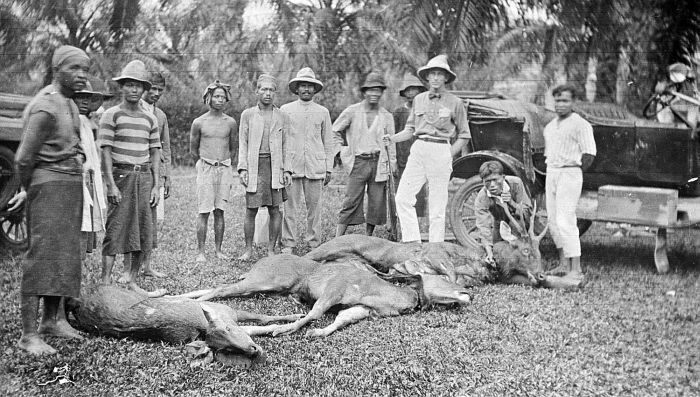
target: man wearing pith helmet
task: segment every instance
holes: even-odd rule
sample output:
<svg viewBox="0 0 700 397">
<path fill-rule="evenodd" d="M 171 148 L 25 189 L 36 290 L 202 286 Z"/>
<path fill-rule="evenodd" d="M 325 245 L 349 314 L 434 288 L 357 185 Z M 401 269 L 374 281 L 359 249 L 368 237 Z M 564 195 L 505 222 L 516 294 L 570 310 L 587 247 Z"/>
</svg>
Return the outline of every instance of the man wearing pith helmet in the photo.
<svg viewBox="0 0 700 397">
<path fill-rule="evenodd" d="M 112 270 L 116 254 L 129 254 L 130 263 L 125 263 L 125 267 L 130 268 L 123 278 L 132 290 L 140 290 L 136 281 L 143 257 L 143 253 L 151 250 L 153 234 L 152 207 L 158 205 L 159 195 L 158 188 L 161 141 L 159 131 L 158 121 L 154 115 L 146 111 L 140 103 L 143 93 L 151 88 L 148 72 L 143 62 L 135 60 L 126 65 L 119 76 L 112 79 L 119 83 L 122 96 L 121 103 L 105 111 L 100 121 L 99 138 L 102 154 L 104 178 L 106 183 L 109 206 L 102 252 L 103 256 L 102 282 L 109 285 L 112 281 Z"/>
<path fill-rule="evenodd" d="M 366 224 L 367 235 L 372 235 L 375 226 L 386 223 L 386 202 L 385 189 L 389 171 L 388 162 L 392 164 L 392 170 L 396 169 L 395 145 L 389 144 L 388 154 L 382 139 L 383 135 L 394 135 L 394 124 L 392 114 L 379 104 L 380 99 L 387 87 L 381 74 L 374 72 L 368 74 L 360 89 L 364 98 L 362 102 L 350 106 L 343 111 L 333 124 L 334 141 L 338 148 L 343 142 L 342 134 L 345 130 L 349 150 L 341 153 L 343 165 L 349 174 L 344 201 L 339 215 L 336 236 L 342 236 L 349 225 Z M 362 208 L 366 189 L 367 198 L 367 212 L 366 217 Z"/>
<path fill-rule="evenodd" d="M 385 140 L 389 142 L 401 142 L 416 137 L 397 191 L 396 201 L 397 213 L 401 226 L 403 242 L 421 241 L 415 205 L 417 194 L 427 181 L 429 190 L 428 202 L 430 223 L 429 230 L 429 242 L 444 242 L 445 226 L 445 214 L 448 198 L 448 185 L 452 169 L 452 158 L 460 153 L 470 140 L 471 136 L 467 118 L 467 111 L 461 99 L 446 90 L 445 85 L 455 81 L 456 75 L 449 66 L 446 55 L 439 55 L 430 60 L 427 65 L 420 68 L 417 73 L 420 78 L 428 82 L 429 90 L 416 96 L 404 130 L 398 134 L 386 136 Z"/>
<path fill-rule="evenodd" d="M 321 221 L 320 212 L 323 186 L 327 185 L 330 179 L 334 158 L 332 136 L 332 125 L 329 110 L 313 101 L 314 95 L 323 89 L 323 85 L 311 68 L 306 67 L 301 69 L 288 85 L 290 91 L 298 96 L 298 100 L 281 106 L 281 110 L 289 115 L 290 127 L 286 142 L 286 159 L 289 169 L 292 173 L 292 184 L 287 187 L 288 199 L 284 205 L 284 212 L 282 236 L 283 252 L 290 253 L 297 244 L 297 215 L 303 198 L 306 206 L 306 238 L 312 249 L 321 243 Z"/>
</svg>

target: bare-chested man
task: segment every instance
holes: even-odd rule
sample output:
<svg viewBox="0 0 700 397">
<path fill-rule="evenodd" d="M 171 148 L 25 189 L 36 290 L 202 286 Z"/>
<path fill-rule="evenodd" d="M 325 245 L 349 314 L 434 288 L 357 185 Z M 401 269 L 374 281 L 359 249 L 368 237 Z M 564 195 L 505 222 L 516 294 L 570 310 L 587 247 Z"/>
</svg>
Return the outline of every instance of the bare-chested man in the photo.
<svg viewBox="0 0 700 397">
<path fill-rule="evenodd" d="M 236 164 L 238 126 L 233 117 L 223 113 L 224 104 L 231 100 L 230 85 L 220 83 L 218 80 L 207 87 L 203 95 L 204 103 L 210 107 L 210 111 L 194 120 L 191 128 L 190 139 L 190 152 L 199 159 L 196 164 L 197 174 L 197 191 L 198 207 L 197 230 L 198 253 L 196 262 L 206 262 L 205 247 L 209 213 L 213 211 L 214 215 L 214 225 L 216 257 L 225 260 L 230 258 L 222 252 L 222 244 L 225 227 L 224 218 L 224 204 L 228 202 L 233 180 L 232 164 Z"/>
</svg>

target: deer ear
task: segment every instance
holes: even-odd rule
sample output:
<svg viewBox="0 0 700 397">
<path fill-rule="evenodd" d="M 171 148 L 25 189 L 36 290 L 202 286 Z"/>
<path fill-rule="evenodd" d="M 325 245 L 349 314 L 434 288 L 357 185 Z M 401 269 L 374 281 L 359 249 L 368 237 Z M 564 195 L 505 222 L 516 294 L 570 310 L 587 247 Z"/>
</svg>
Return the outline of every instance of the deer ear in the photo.
<svg viewBox="0 0 700 397">
<path fill-rule="evenodd" d="M 222 321 L 222 320 L 218 312 L 213 308 L 207 305 L 206 302 L 200 302 L 200 306 L 205 317 L 211 328 L 216 328 Z"/>
<path fill-rule="evenodd" d="M 505 222 L 501 220 L 499 230 L 502 239 L 510 243 L 516 242 L 518 238 L 514 235 L 513 235 L 511 231 L 511 227 Z"/>
</svg>

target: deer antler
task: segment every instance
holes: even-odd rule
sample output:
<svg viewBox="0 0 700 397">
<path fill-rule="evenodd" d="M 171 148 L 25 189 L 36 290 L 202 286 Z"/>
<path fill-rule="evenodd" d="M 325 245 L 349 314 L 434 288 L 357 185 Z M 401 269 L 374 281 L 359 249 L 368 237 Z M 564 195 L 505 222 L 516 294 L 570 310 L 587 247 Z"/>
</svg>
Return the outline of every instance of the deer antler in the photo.
<svg viewBox="0 0 700 397">
<path fill-rule="evenodd" d="M 536 201 L 535 201 L 532 212 L 530 222 L 530 224 L 528 232 L 530 236 L 530 238 L 534 241 L 540 241 L 544 236 L 548 228 L 548 224 L 547 224 L 539 235 L 535 235 L 534 228 L 536 216 L 537 209 L 537 205 Z"/>
<path fill-rule="evenodd" d="M 521 236 L 525 236 L 524 225 L 519 222 L 514 218 L 510 212 L 506 203 L 502 203 L 501 207 L 503 208 L 506 215 L 509 219 L 512 224 L 513 224 L 520 235 Z"/>
</svg>

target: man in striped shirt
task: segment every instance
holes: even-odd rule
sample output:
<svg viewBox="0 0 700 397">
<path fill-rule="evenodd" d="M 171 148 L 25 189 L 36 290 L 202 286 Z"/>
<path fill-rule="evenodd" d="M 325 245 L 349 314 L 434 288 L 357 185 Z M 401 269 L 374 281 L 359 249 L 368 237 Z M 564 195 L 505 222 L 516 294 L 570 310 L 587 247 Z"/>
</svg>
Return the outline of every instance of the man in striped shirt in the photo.
<svg viewBox="0 0 700 397">
<path fill-rule="evenodd" d="M 140 290 L 135 281 L 142 261 L 143 253 L 151 250 L 153 234 L 152 207 L 157 205 L 159 197 L 157 182 L 159 180 L 160 138 L 157 118 L 139 105 L 142 94 L 151 87 L 145 65 L 140 61 L 133 61 L 126 65 L 120 76 L 113 79 L 119 83 L 123 97 L 121 103 L 105 111 L 100 122 L 99 139 L 102 150 L 103 167 L 109 204 L 105 237 L 103 243 L 103 261 L 102 282 L 109 285 L 112 281 L 111 274 L 116 254 L 131 254 L 124 256 L 132 262 L 124 264 L 130 271 L 123 279 L 131 289 Z"/>
<path fill-rule="evenodd" d="M 582 275 L 580 262 L 581 250 L 575 210 L 582 190 L 582 173 L 590 167 L 596 155 L 596 148 L 592 127 L 587 121 L 573 111 L 573 104 L 575 97 L 575 88 L 570 85 L 561 85 L 554 89 L 555 110 L 558 116 L 547 125 L 544 130 L 546 165 L 546 204 L 550 231 L 560 256 L 560 265 L 550 272 L 559 274 L 568 273 L 578 276 Z"/>
</svg>

